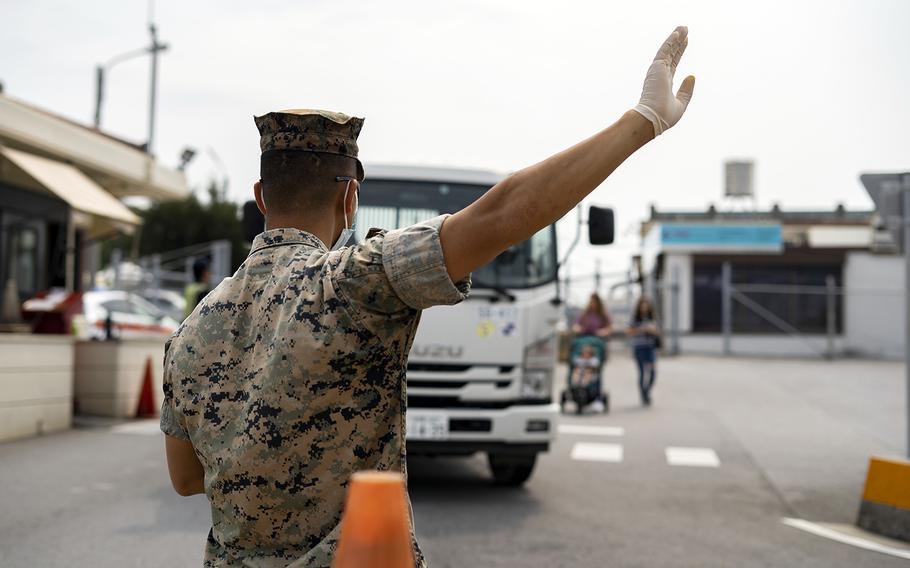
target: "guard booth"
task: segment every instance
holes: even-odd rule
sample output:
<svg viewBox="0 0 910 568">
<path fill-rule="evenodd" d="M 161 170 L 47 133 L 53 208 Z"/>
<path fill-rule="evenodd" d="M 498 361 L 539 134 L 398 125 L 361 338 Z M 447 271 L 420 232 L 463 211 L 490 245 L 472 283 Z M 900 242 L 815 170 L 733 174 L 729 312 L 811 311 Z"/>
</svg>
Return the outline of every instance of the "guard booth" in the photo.
<svg viewBox="0 0 910 568">
<path fill-rule="evenodd" d="M 64 328 L 56 335 L 35 335 L 20 321 L 20 304 L 37 293 L 54 287 L 76 293 L 89 287 L 88 276 L 102 240 L 137 229 L 140 219 L 119 200 L 124 197 L 139 196 L 155 199 L 176 199 L 188 195 L 183 173 L 166 167 L 137 145 L 75 122 L 0 93 L 0 441 L 67 428 L 71 421 L 73 405 L 75 342 Z"/>
<path fill-rule="evenodd" d="M 5 287 L 13 276 L 20 301 L 39 290 L 62 285 L 71 291 L 82 288 L 80 275 L 91 254 L 91 242 L 123 232 L 132 232 L 140 221 L 119 199 L 129 196 L 141 196 L 156 199 L 176 199 L 187 195 L 186 182 L 181 172 L 163 166 L 140 146 L 77 123 L 0 93 L 0 256 L 0 282 Z M 0 297 L 0 311 L 5 298 Z"/>
</svg>

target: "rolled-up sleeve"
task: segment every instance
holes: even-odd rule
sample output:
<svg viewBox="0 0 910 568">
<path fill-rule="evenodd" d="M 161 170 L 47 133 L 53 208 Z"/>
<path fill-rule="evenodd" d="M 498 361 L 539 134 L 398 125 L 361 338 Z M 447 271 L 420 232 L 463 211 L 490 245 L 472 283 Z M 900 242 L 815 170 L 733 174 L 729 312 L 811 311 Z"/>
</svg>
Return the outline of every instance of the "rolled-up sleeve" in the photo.
<svg viewBox="0 0 910 568">
<path fill-rule="evenodd" d="M 338 265 L 333 271 L 337 295 L 347 303 L 360 323 L 378 336 L 388 339 L 403 333 L 407 335 L 421 310 L 436 305 L 453 305 L 465 299 L 470 289 L 470 277 L 454 283 L 448 275 L 438 233 L 447 216 L 440 216 L 422 223 L 398 230 L 375 234 L 340 254 Z"/>
<path fill-rule="evenodd" d="M 170 339 L 165 345 L 163 391 L 163 400 L 161 408 L 160 428 L 165 434 L 182 440 L 189 441 L 189 436 L 185 427 L 182 423 L 175 404 L 172 382 L 169 366 L 168 355 L 170 344 Z"/>
<path fill-rule="evenodd" d="M 422 223 L 387 233 L 382 244 L 382 261 L 384 270 L 395 293 L 405 304 L 415 309 L 423 309 L 436 305 L 452 305 L 464 300 L 470 290 L 470 276 L 458 282 L 453 282 L 447 272 L 439 234 L 447 215 L 443 215 Z"/>
<path fill-rule="evenodd" d="M 161 412 L 160 427 L 163 432 L 168 435 L 182 440 L 189 441 L 189 435 L 180 423 L 179 418 L 173 406 L 172 402 L 166 399 L 162 404 Z"/>
</svg>

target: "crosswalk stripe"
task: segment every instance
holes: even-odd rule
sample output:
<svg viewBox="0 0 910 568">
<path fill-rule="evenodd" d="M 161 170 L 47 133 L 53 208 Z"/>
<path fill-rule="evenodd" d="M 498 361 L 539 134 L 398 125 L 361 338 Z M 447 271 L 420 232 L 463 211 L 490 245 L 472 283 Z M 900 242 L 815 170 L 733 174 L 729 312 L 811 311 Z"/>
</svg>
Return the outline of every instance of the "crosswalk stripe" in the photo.
<svg viewBox="0 0 910 568">
<path fill-rule="evenodd" d="M 558 428 L 558 432 L 562 434 L 583 435 L 622 437 L 625 433 L 625 429 L 621 427 L 609 426 L 600 426 L 573 424 L 559 424 Z"/>
<path fill-rule="evenodd" d="M 602 443 L 579 442 L 574 444 L 571 454 L 572 460 L 585 461 L 591 461 L 615 463 L 620 463 L 623 459 L 623 448 L 622 444 Z"/>
<path fill-rule="evenodd" d="M 715 451 L 710 448 L 680 447 L 667 447 L 665 451 L 667 463 L 672 466 L 707 467 L 720 467 L 720 461 Z"/>
</svg>

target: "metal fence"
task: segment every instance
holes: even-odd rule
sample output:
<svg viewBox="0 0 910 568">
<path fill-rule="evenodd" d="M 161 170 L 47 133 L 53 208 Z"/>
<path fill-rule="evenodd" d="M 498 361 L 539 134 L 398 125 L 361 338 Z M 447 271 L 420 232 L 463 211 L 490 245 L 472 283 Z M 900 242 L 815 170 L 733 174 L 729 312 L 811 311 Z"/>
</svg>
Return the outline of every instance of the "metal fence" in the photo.
<svg viewBox="0 0 910 568">
<path fill-rule="evenodd" d="M 109 280 L 111 289 L 139 290 L 144 289 L 172 289 L 177 290 L 194 281 L 193 266 L 198 259 L 207 259 L 210 276 L 210 283 L 214 285 L 231 274 L 231 242 L 226 240 L 218 240 L 151 255 L 139 258 L 132 266 L 138 268 L 127 273 L 127 264 L 123 259 L 122 251 L 116 249 L 112 251 L 110 265 L 107 270 L 111 272 Z"/>
<path fill-rule="evenodd" d="M 903 306 L 903 291 L 897 288 L 847 289 L 839 283 L 839 275 L 826 275 L 823 285 L 808 285 L 750 282 L 734 282 L 732 264 L 726 261 L 721 266 L 719 329 L 697 329 L 695 322 L 700 308 L 692 297 L 689 307 L 692 311 L 692 336 L 721 334 L 721 353 L 728 355 L 733 353 L 733 339 L 739 335 L 789 338 L 804 347 L 806 352 L 825 358 L 832 359 L 848 350 L 846 344 L 847 331 L 845 318 L 848 302 L 877 302 L 881 305 Z M 667 354 L 681 353 L 681 306 L 686 303 L 680 297 L 681 289 L 678 271 L 671 270 L 669 281 L 655 283 L 654 299 L 658 313 L 663 314 L 667 342 L 665 347 Z M 851 330 L 852 337 L 862 339 L 862 326 L 854 326 Z M 901 316 L 899 311 L 891 311 L 892 318 Z"/>
</svg>

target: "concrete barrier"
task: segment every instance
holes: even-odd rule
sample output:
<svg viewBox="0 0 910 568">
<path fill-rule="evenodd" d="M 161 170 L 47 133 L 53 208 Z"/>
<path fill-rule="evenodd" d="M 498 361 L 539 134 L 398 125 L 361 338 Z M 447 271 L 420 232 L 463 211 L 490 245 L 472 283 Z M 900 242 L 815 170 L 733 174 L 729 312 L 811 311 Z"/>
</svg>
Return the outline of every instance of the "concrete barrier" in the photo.
<svg viewBox="0 0 910 568">
<path fill-rule="evenodd" d="M 910 542 L 910 461 L 872 457 L 870 461 L 863 497 L 857 521 L 858 526 L 871 532 Z"/>
<path fill-rule="evenodd" d="M 76 411 L 81 414 L 125 418 L 136 417 L 147 360 L 151 357 L 154 400 L 155 408 L 160 408 L 162 396 L 162 365 L 165 337 L 158 339 L 138 339 L 109 342 L 87 341 L 77 342 L 75 348 L 75 373 L 74 392 Z"/>
<path fill-rule="evenodd" d="M 16 439 L 70 428 L 72 423 L 74 340 L 68 336 L 21 334 L 0 334 L 0 441 Z"/>
</svg>

